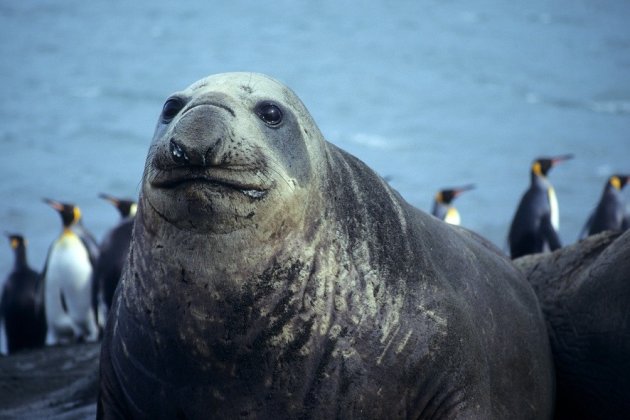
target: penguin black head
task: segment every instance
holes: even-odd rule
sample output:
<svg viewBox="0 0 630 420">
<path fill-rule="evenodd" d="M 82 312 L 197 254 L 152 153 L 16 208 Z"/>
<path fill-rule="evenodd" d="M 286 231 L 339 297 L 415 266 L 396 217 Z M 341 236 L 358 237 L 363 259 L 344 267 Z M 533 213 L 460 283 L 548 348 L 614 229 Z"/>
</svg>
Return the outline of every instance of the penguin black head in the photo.
<svg viewBox="0 0 630 420">
<path fill-rule="evenodd" d="M 464 192 L 474 189 L 476 187 L 472 184 L 461 187 L 450 189 L 444 189 L 439 191 L 436 196 L 436 201 L 440 203 L 446 204 L 450 204 L 453 200 Z"/>
<path fill-rule="evenodd" d="M 15 269 L 20 270 L 28 267 L 27 259 L 26 254 L 26 249 L 28 242 L 22 235 L 5 232 L 5 234 L 9 240 L 10 245 L 13 250 L 15 254 Z"/>
<path fill-rule="evenodd" d="M 25 248 L 28 242 L 27 241 L 22 235 L 17 234 L 5 233 L 9 240 L 11 248 L 15 250 L 22 248 Z"/>
<path fill-rule="evenodd" d="M 630 175 L 626 175 L 616 174 L 610 177 L 608 181 L 608 184 L 620 191 L 621 190 L 630 182 Z"/>
<path fill-rule="evenodd" d="M 573 158 L 573 154 L 564 155 L 553 157 L 542 157 L 538 158 L 533 162 L 531 171 L 533 175 L 546 177 L 551 168 L 564 161 L 569 160 Z"/>
<path fill-rule="evenodd" d="M 71 204 L 58 202 L 50 199 L 44 199 L 43 201 L 49 205 L 54 209 L 58 211 L 61 216 L 64 228 L 68 228 L 79 221 L 81 217 L 81 212 L 78 206 Z"/>
<path fill-rule="evenodd" d="M 126 199 L 121 199 L 102 193 L 99 196 L 99 197 L 108 201 L 114 205 L 118 210 L 122 218 L 126 218 L 135 215 L 137 209 L 137 205 L 135 201 Z"/>
</svg>

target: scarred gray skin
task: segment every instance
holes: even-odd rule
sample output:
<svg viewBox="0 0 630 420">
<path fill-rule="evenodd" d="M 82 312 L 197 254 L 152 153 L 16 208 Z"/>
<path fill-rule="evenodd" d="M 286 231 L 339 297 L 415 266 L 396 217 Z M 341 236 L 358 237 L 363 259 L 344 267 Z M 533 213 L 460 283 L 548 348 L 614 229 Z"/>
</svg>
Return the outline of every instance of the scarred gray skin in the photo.
<svg viewBox="0 0 630 420">
<path fill-rule="evenodd" d="M 301 101 L 287 87 L 263 75 L 236 73 L 211 76 L 174 95 L 185 104 L 171 122 L 159 123 L 148 155 L 129 259 L 118 289 L 102 347 L 99 418 L 405 418 L 546 419 L 552 414 L 553 372 L 545 326 L 534 293 L 519 272 L 491 246 L 465 230 L 452 227 L 410 206 L 364 163 L 325 141 Z M 283 112 L 283 121 L 274 127 L 266 124 L 255 112 L 260 101 L 274 102 Z M 181 146 L 174 159 L 172 141 Z"/>
<path fill-rule="evenodd" d="M 630 231 L 624 233 L 608 231 L 590 237 L 578 243 L 550 253 L 527 256 L 514 261 L 534 287 L 548 325 L 557 378 L 556 419 L 561 420 L 601 420 L 627 419 L 630 412 Z"/>
</svg>

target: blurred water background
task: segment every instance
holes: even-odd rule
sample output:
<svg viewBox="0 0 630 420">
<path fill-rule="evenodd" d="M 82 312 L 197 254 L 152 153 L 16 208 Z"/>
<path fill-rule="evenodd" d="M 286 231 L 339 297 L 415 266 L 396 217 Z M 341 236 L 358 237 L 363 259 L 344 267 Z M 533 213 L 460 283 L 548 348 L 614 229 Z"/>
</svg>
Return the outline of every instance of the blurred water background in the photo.
<svg viewBox="0 0 630 420">
<path fill-rule="evenodd" d="M 193 1 L 163 1 L 1 0 L 0 9 L 0 230 L 23 233 L 30 241 L 29 256 L 33 267 L 42 269 L 49 245 L 60 232 L 60 216 L 41 201 L 43 196 L 80 205 L 86 226 L 99 240 L 119 219 L 113 207 L 96 196 L 101 192 L 136 198 L 147 149 L 165 97 L 209 74 L 230 71 L 264 72 L 288 84 L 308 107 L 327 139 L 361 158 L 394 186 L 412 204 L 428 212 L 436 189 L 473 183 L 478 187 L 455 201 L 462 215 L 462 224 L 484 235 L 502 248 L 518 201 L 529 182 L 529 165 L 536 156 L 575 153 L 575 159 L 554 169 L 550 176 L 559 197 L 562 241 L 572 244 L 600 195 L 606 178 L 615 171 L 630 172 L 630 2 L 619 0 L 573 0 L 510 2 L 495 0 L 359 0 Z M 14 262 L 10 247 L 0 239 L 0 284 Z"/>
</svg>

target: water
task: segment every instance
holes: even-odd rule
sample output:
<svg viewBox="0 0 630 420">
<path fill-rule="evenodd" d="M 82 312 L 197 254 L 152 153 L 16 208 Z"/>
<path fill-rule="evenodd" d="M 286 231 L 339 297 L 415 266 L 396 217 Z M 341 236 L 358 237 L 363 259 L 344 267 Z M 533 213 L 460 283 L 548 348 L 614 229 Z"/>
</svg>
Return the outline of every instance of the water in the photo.
<svg viewBox="0 0 630 420">
<path fill-rule="evenodd" d="M 40 200 L 44 197 L 77 203 L 83 209 L 85 225 L 100 239 L 119 217 L 111 206 L 96 197 L 101 192 L 136 198 L 147 148 L 163 101 L 170 94 L 209 74 L 228 71 L 252 71 L 270 74 L 292 87 L 302 99 L 329 140 L 361 158 L 383 176 L 413 205 L 428 211 L 437 188 L 475 183 L 477 189 L 457 199 L 463 223 L 503 247 L 514 208 L 529 181 L 528 172 L 531 161 L 539 155 L 574 153 L 576 158 L 550 173 L 560 201 L 561 237 L 566 244 L 574 242 L 609 173 L 630 170 L 630 3 L 625 1 L 533 0 L 528 2 L 415 0 L 358 2 L 349 0 L 250 2 L 209 2 L 37 0 L 0 1 L 0 148 L 0 230 L 23 233 L 30 241 L 29 255 L 32 266 L 42 269 L 49 245 L 60 231 L 60 217 Z M 0 242 L 0 284 L 13 263 L 10 248 Z"/>
</svg>

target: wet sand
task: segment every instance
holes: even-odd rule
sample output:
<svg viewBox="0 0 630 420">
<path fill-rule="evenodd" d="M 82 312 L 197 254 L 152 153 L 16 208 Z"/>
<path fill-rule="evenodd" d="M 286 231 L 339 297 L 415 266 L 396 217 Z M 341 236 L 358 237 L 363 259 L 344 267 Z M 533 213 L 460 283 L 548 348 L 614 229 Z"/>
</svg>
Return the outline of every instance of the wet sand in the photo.
<svg viewBox="0 0 630 420">
<path fill-rule="evenodd" d="M 19 353 L 9 356 L 0 357 L 0 419 L 23 419 L 30 418 L 63 419 L 94 419 L 96 414 L 96 403 L 98 375 L 98 361 L 100 346 L 97 342 L 59 347 L 52 347 Z"/>
</svg>

